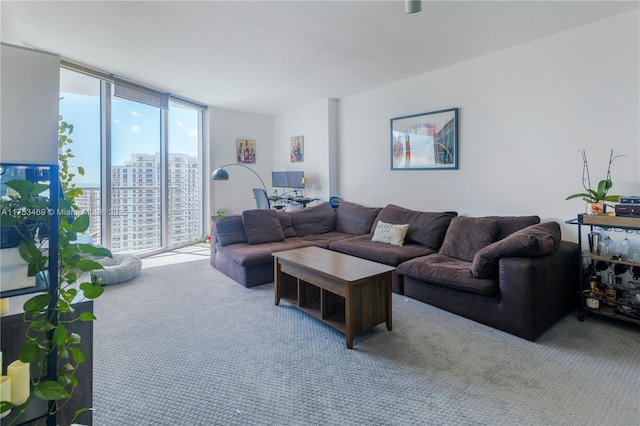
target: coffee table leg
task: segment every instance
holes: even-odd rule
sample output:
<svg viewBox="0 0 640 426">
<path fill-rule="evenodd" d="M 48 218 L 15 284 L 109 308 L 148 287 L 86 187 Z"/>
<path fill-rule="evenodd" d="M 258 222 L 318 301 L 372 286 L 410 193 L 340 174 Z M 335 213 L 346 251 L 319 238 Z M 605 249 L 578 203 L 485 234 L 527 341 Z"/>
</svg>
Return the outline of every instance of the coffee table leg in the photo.
<svg viewBox="0 0 640 426">
<path fill-rule="evenodd" d="M 280 300 L 281 296 L 280 285 L 280 265 L 277 258 L 275 258 L 274 261 L 274 299 L 275 305 L 279 305 Z"/>
<path fill-rule="evenodd" d="M 345 326 L 346 342 L 348 350 L 353 348 L 354 331 L 353 310 L 353 287 L 350 283 L 346 285 L 345 304 Z"/>
<path fill-rule="evenodd" d="M 391 282 L 391 274 L 390 272 L 388 278 L 386 281 L 386 303 L 385 301 L 386 307 L 386 325 L 388 330 L 391 331 L 392 329 L 392 305 Z"/>
</svg>

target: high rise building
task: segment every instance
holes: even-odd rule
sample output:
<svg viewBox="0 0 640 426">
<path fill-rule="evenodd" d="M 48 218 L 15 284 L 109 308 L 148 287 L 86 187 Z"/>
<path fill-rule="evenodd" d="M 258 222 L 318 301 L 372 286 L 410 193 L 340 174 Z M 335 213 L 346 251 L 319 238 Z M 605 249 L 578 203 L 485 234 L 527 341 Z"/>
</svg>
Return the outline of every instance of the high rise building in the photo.
<svg viewBox="0 0 640 426">
<path fill-rule="evenodd" d="M 83 187 L 84 194 L 77 199 L 77 203 L 81 210 L 89 212 L 92 220 L 89 232 L 98 236 L 94 238 L 94 243 L 98 243 L 102 217 L 108 214 L 111 219 L 111 251 L 115 253 L 136 252 L 155 249 L 165 245 L 173 245 L 194 241 L 200 237 L 200 184 L 198 157 L 182 154 L 169 154 L 167 179 L 168 203 L 167 209 L 168 241 L 160 241 L 162 223 L 163 209 L 160 203 L 161 197 L 161 167 L 159 154 L 145 154 L 140 153 L 131 155 L 131 160 L 122 165 L 113 165 L 111 169 L 111 207 L 108 212 L 101 208 L 99 187 Z"/>
</svg>

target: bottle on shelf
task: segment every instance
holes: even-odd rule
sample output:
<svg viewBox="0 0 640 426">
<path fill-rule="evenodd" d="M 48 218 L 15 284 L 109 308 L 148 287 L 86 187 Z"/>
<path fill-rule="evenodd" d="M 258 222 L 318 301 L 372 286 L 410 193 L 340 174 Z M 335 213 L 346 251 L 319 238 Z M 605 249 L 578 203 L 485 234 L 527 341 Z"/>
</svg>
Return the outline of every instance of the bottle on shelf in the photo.
<svg viewBox="0 0 640 426">
<path fill-rule="evenodd" d="M 608 300 L 604 303 L 611 307 L 615 307 L 617 298 L 616 294 L 616 290 L 614 286 L 614 281 L 613 277 L 614 273 L 610 270 L 608 273 L 606 286 L 604 292 L 605 299 Z"/>
</svg>

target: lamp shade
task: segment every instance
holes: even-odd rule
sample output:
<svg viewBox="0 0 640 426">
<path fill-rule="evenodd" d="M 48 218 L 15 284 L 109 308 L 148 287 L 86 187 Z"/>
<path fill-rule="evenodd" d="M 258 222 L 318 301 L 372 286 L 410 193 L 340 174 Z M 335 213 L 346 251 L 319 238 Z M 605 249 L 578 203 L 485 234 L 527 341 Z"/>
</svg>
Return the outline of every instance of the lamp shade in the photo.
<svg viewBox="0 0 640 426">
<path fill-rule="evenodd" d="M 229 175 L 227 171 L 222 168 L 218 168 L 212 173 L 211 178 L 213 180 L 225 180 L 225 181 L 229 179 Z"/>
<path fill-rule="evenodd" d="M 231 164 L 226 164 L 213 171 L 211 178 L 212 180 L 221 181 L 225 181 L 229 180 L 229 176 L 228 172 L 223 168 L 233 166 L 241 167 L 248 170 L 256 176 L 259 180 L 262 185 L 262 187 L 267 194 L 267 191 L 266 187 L 263 181 L 257 173 L 251 168 L 241 164 L 237 164 L 229 163 Z"/>
<path fill-rule="evenodd" d="M 421 0 L 405 0 L 405 13 L 407 14 L 411 14 L 419 12 L 423 9 L 422 8 Z"/>
</svg>

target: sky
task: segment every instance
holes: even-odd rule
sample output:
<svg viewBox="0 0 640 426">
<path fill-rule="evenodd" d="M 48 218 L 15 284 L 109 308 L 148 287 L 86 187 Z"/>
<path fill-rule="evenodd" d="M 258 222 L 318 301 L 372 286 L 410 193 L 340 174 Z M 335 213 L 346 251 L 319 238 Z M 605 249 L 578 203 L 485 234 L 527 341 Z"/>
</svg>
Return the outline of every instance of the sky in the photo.
<svg viewBox="0 0 640 426">
<path fill-rule="evenodd" d="M 70 166 L 82 166 L 85 170 L 85 175 L 74 178 L 77 184 L 98 184 L 100 180 L 101 149 L 100 144 L 100 101 L 99 96 L 61 92 L 60 113 L 65 121 L 74 126 L 73 133 L 69 136 L 73 141 L 69 146 L 74 156 L 70 161 Z M 160 109 L 131 101 L 113 98 L 112 103 L 112 165 L 121 165 L 130 160 L 132 153 L 157 154 L 160 149 Z M 180 153 L 198 156 L 198 126 L 197 111 L 172 104 L 169 111 L 169 129 L 168 136 L 170 153 Z"/>
</svg>

